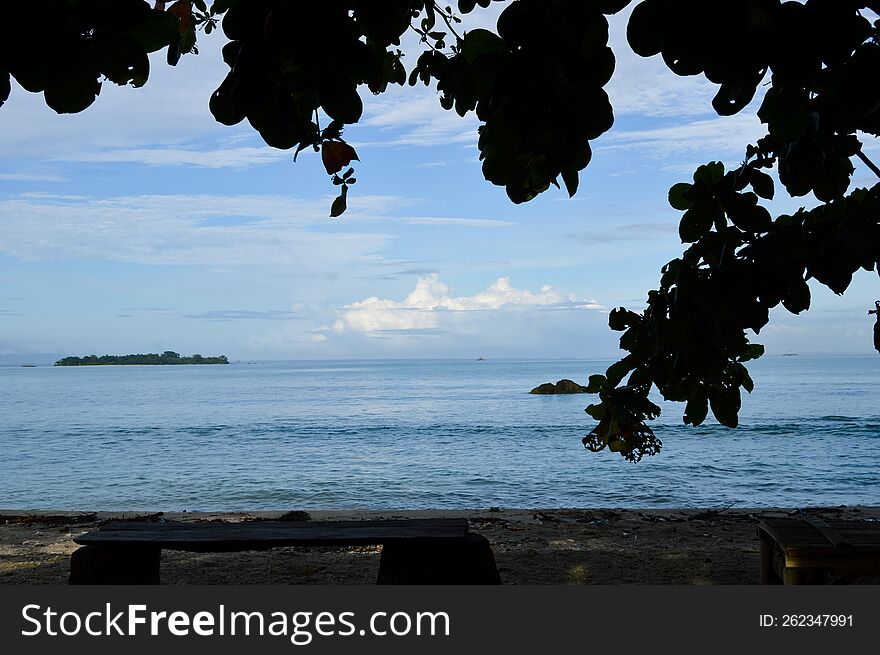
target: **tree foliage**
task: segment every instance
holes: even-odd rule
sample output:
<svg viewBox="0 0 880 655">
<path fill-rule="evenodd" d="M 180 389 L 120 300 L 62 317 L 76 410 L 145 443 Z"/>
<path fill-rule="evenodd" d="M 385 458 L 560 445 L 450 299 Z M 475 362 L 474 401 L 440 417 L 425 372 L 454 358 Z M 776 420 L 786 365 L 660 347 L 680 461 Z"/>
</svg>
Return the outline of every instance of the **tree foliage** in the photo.
<svg viewBox="0 0 880 655">
<path fill-rule="evenodd" d="M 658 451 L 661 444 L 645 421 L 660 412 L 646 397 L 653 386 L 668 400 L 685 402 L 684 423 L 700 425 L 711 411 L 720 424 L 736 428 L 743 390 L 751 392 L 754 386 L 744 363 L 761 355 L 764 347 L 749 342 L 748 332 L 758 333 L 769 322 L 769 310 L 780 304 L 794 315 L 809 309 L 811 296 L 807 281 L 812 279 L 841 295 L 859 268 L 880 273 L 880 185 L 849 191 L 855 156 L 880 173 L 862 151 L 861 134 L 880 134 L 880 47 L 877 22 L 872 23 L 859 11 L 879 4 L 852 0 L 811 0 L 803 4 L 773 0 L 732 0 L 709 3 L 686 0 L 645 0 L 634 9 L 628 27 L 628 43 L 642 56 L 661 54 L 668 67 L 679 76 L 703 74 L 719 88 L 712 105 L 721 116 L 738 112 L 754 97 L 758 84 L 770 81 L 757 115 L 767 127 L 767 135 L 746 147 L 743 165 L 728 172 L 718 161 L 699 167 L 690 182 L 673 186 L 668 197 L 673 208 L 683 212 L 679 232 L 686 251 L 663 268 L 659 289 L 649 293 L 645 312 L 635 313 L 621 308 L 610 313 L 610 328 L 623 332 L 619 345 L 629 353 L 595 380 L 600 401 L 586 410 L 599 423 L 583 441 L 592 451 L 609 447 L 632 461 Z M 812 194 L 823 204 L 774 218 L 760 202 L 774 198 L 774 182 L 765 170 L 775 168 L 789 196 Z"/>
<path fill-rule="evenodd" d="M 865 11 L 880 12 L 878 0 L 808 0 L 803 3 L 774 0 L 636 0 L 627 28 L 628 45 L 641 57 L 661 56 L 673 75 L 702 75 L 718 88 L 711 107 L 722 117 L 742 111 L 766 85 L 758 114 L 767 131 L 755 144 L 744 144 L 743 164 L 729 171 L 718 161 L 699 166 L 691 180 L 671 187 L 668 202 L 682 214 L 678 230 L 686 251 L 663 267 L 659 288 L 650 292 L 643 312 L 615 309 L 608 319 L 627 355 L 589 382 L 600 401 L 586 410 L 598 423 L 583 442 L 590 450 L 612 449 L 634 462 L 662 446 L 648 424 L 661 410 L 647 397 L 654 388 L 666 399 L 685 402 L 684 423 L 700 425 L 711 412 L 722 425 L 736 427 L 743 389 L 750 393 L 754 386 L 744 363 L 762 355 L 763 347 L 748 340 L 769 322 L 769 310 L 780 304 L 794 315 L 810 308 L 809 279 L 843 294 L 857 269 L 880 271 L 880 187 L 850 189 L 856 158 L 880 177 L 880 171 L 862 151 L 862 139 L 880 136 L 880 23 Z M 358 155 L 342 134 L 362 117 L 362 88 L 379 95 L 391 84 L 436 84 L 442 108 L 480 120 L 478 145 L 484 178 L 504 187 L 512 202 L 525 203 L 561 181 L 571 196 L 592 156 L 590 142 L 611 128 L 614 114 L 604 87 L 614 73 L 615 57 L 608 45 L 608 16 L 630 4 L 630 0 L 514 0 L 507 2 L 494 30 L 460 31 L 460 15 L 489 6 L 492 0 L 458 0 L 456 8 L 425 0 L 235 0 L 157 2 L 154 8 L 139 0 L 37 0 L 0 6 L 0 105 L 8 98 L 10 74 L 28 91 L 43 92 L 48 105 L 60 113 L 82 111 L 94 101 L 103 80 L 140 87 L 150 74 L 147 53 L 166 47 L 168 64 L 196 49 L 196 33 L 220 26 L 229 40 L 222 52 L 230 71 L 209 100 L 217 121 L 231 126 L 246 119 L 271 147 L 318 151 L 332 184 L 341 188 L 330 215 L 344 213 Z M 775 218 L 763 204 L 776 194 L 773 171 L 790 197 L 814 195 L 819 205 Z M 408 72 L 399 45 L 407 29 L 417 33 L 425 49 Z M 39 41 L 24 25 L 41 29 Z"/>
<path fill-rule="evenodd" d="M 214 364 L 228 364 L 228 358 L 224 355 L 213 357 L 204 357 L 198 353 L 189 357 L 181 356 L 173 351 L 166 351 L 160 355 L 156 353 L 120 355 L 89 355 L 82 357 L 71 356 L 63 358 L 55 362 L 54 366 L 82 366 L 105 365 L 191 365 Z"/>
</svg>

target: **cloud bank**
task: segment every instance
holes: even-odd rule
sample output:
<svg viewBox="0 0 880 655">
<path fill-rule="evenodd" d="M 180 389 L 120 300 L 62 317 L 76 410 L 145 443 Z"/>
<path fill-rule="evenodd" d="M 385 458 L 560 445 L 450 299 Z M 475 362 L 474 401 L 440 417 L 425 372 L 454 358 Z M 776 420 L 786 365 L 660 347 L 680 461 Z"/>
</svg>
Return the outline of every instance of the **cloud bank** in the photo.
<svg viewBox="0 0 880 655">
<path fill-rule="evenodd" d="M 364 333 L 370 335 L 392 332 L 434 332 L 468 313 L 518 310 L 579 309 L 605 310 L 605 307 L 592 300 L 584 302 L 577 301 L 574 295 L 563 296 L 557 289 L 549 285 L 544 285 L 536 292 L 511 286 L 510 277 L 501 277 L 481 292 L 471 296 L 454 296 L 450 287 L 443 283 L 435 273 L 419 279 L 415 288 L 401 301 L 382 299 L 374 296 L 347 306 L 338 312 L 339 317 L 333 326 L 333 331 L 339 334 L 348 331 Z"/>
</svg>

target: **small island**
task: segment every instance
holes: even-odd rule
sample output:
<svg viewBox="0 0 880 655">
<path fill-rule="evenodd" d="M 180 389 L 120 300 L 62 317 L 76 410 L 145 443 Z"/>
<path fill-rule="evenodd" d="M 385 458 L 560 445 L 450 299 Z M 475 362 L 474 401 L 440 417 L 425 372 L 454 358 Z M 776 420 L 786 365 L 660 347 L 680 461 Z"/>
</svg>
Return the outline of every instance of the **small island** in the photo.
<svg viewBox="0 0 880 655">
<path fill-rule="evenodd" d="M 82 357 L 66 357 L 55 362 L 54 366 L 84 366 L 107 365 L 191 365 L 214 364 L 229 364 L 226 355 L 215 357 L 204 357 L 198 353 L 188 357 L 183 357 L 173 351 L 166 351 L 160 355 L 155 353 L 141 354 L 132 354 L 119 356 L 113 355 L 104 355 L 100 357 L 93 355 Z"/>
</svg>

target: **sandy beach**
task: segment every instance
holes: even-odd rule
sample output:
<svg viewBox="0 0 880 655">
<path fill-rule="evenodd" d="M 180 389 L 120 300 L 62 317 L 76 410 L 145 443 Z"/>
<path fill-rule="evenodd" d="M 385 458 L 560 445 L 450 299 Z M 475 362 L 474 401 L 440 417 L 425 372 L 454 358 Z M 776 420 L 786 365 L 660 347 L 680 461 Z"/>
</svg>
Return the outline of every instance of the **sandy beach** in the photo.
<svg viewBox="0 0 880 655">
<path fill-rule="evenodd" d="M 682 509 L 644 510 L 622 509 L 501 509 L 433 511 L 309 511 L 308 521 L 332 520 L 449 517 L 467 517 L 471 531 L 488 537 L 504 584 L 678 584 L 692 585 L 757 584 L 760 552 L 755 528 L 761 518 L 795 516 L 803 512 L 822 518 L 848 518 L 880 521 L 880 506 L 789 509 Z M 378 571 L 380 547 L 348 548 L 282 548 L 261 552 L 203 554 L 172 551 L 162 551 L 162 584 L 374 584 Z M 74 537 L 112 519 L 159 520 L 160 514 L 0 511 L 0 584 L 66 584 Z M 170 513 L 161 515 L 165 520 L 204 521 L 235 521 L 278 518 L 283 512 L 249 513 Z M 876 583 L 877 579 L 865 579 L 860 582 Z"/>
</svg>

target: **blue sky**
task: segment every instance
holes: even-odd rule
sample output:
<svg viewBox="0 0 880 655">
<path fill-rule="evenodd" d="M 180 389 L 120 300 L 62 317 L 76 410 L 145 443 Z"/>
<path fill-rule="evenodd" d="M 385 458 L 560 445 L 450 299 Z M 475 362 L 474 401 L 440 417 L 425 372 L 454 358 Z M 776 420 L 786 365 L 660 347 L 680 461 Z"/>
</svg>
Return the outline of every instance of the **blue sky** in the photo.
<svg viewBox="0 0 880 655">
<path fill-rule="evenodd" d="M 305 151 L 294 164 L 291 153 L 268 149 L 246 123 L 230 128 L 213 122 L 206 101 L 227 71 L 219 56 L 223 35 L 202 36 L 200 56 L 185 56 L 175 70 L 155 56 L 149 82 L 143 89 L 119 88 L 106 81 L 97 102 L 81 115 L 57 116 L 36 96 L 16 87 L 0 114 L 0 356 L 31 353 L 98 354 L 173 350 L 251 359 L 370 357 L 605 357 L 617 355 L 616 334 L 607 329 L 607 311 L 617 305 L 642 310 L 647 291 L 657 285 L 660 267 L 683 250 L 676 233 L 679 214 L 666 205 L 666 191 L 676 182 L 689 180 L 695 166 L 716 158 L 734 166 L 762 129 L 755 115 L 758 99 L 736 117 L 718 118 L 710 109 L 713 86 L 701 78 L 677 78 L 658 59 L 640 60 L 625 46 L 625 14 L 612 17 L 612 44 L 619 61 L 609 89 L 616 116 L 615 128 L 594 143 L 594 157 L 573 200 L 554 188 L 526 205 L 511 205 L 503 190 L 482 180 L 476 147 L 476 122 L 442 110 L 432 89 L 404 87 L 375 98 L 364 90 L 365 116 L 345 134 L 361 156 L 347 211 L 339 220 L 327 217 L 333 191 L 317 155 Z M 859 273 L 844 298 L 812 284 L 813 308 L 800 318 L 776 309 L 771 324 L 755 339 L 773 352 L 871 352 L 871 322 L 866 311 L 880 295 L 876 274 Z M 816 202 L 810 197 L 789 201 L 782 192 L 770 208 L 776 214 Z M 863 187 L 876 181 L 867 169 L 859 167 L 854 180 Z M 876 142 L 867 142 L 866 152 L 880 154 Z"/>
</svg>

